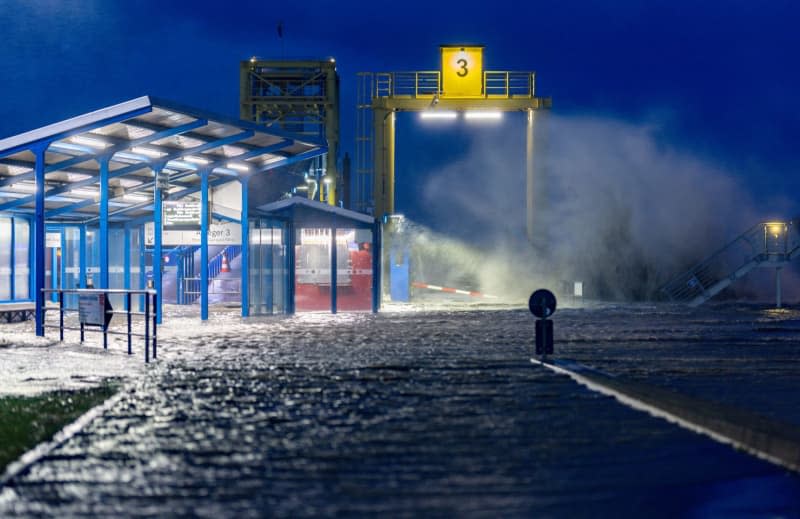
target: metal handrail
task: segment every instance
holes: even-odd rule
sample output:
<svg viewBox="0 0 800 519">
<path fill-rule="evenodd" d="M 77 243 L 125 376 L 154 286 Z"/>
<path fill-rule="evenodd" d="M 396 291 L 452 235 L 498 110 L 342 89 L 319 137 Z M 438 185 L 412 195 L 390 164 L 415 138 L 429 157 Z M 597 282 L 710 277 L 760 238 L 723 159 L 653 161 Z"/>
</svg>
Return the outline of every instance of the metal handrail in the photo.
<svg viewBox="0 0 800 519">
<path fill-rule="evenodd" d="M 396 97 L 429 98 L 443 94 L 441 71 L 397 71 L 395 72 L 381 72 L 375 73 L 374 89 L 372 98 Z M 484 71 L 482 82 L 482 96 L 489 98 L 503 98 L 522 97 L 533 98 L 535 94 L 535 72 L 495 71 Z"/>
<path fill-rule="evenodd" d="M 127 335 L 128 354 L 132 356 L 132 337 L 144 337 L 145 362 L 150 363 L 150 349 L 152 345 L 152 358 L 157 359 L 157 312 L 158 296 L 156 291 L 151 289 L 63 289 L 43 288 L 42 293 L 43 297 L 50 293 L 58 293 L 59 308 L 43 307 L 43 321 L 46 321 L 46 314 L 48 310 L 59 310 L 59 326 L 44 324 L 43 328 L 59 328 L 59 341 L 64 342 L 64 330 L 80 331 L 80 343 L 85 342 L 85 331 L 95 331 L 103 333 L 103 348 L 108 350 L 108 335 Z M 80 314 L 80 310 L 67 309 L 64 305 L 64 294 L 87 294 L 124 295 L 126 299 L 125 310 L 106 310 L 104 315 L 126 314 L 127 328 L 127 333 L 109 331 L 107 326 L 87 323 L 79 319 L 80 323 L 80 328 L 65 327 L 64 322 L 64 315 L 68 313 L 76 313 Z M 132 333 L 132 316 L 144 316 L 144 334 Z M 145 312 L 133 312 L 132 295 L 144 295 Z M 152 334 L 150 333 L 151 317 L 151 303 L 153 308 L 152 315 Z"/>
<path fill-rule="evenodd" d="M 761 263 L 777 261 L 787 261 L 800 247 L 800 236 L 793 223 L 775 222 L 762 222 L 753 226 L 700 262 L 685 272 L 675 277 L 661 287 L 660 291 L 674 301 L 685 301 L 701 296 L 714 285 L 730 277 L 737 278 Z M 737 251 L 741 253 L 738 257 L 729 257 Z"/>
</svg>

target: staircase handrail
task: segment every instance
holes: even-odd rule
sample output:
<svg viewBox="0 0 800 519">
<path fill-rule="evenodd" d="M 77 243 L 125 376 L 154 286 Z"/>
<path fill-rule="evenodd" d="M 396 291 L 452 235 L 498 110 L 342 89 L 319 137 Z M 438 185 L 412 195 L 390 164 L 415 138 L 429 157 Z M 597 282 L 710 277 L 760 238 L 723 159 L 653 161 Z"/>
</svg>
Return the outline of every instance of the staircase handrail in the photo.
<svg viewBox="0 0 800 519">
<path fill-rule="evenodd" d="M 752 249 L 752 254 L 738 265 L 735 271 L 754 261 L 760 262 L 768 259 L 770 253 L 765 241 L 763 250 L 759 252 L 758 247 L 754 245 L 752 238 L 760 239 L 764 233 L 766 227 L 775 222 L 761 222 L 754 225 L 720 248 L 705 259 L 683 273 L 675 277 L 660 287 L 659 291 L 665 294 L 672 300 L 680 300 L 693 291 L 699 283 L 702 292 L 707 286 L 720 280 L 714 278 L 709 271 L 715 261 L 723 254 L 741 242 L 746 242 Z M 711 281 L 704 283 L 699 279 L 704 274 L 710 276 Z M 787 227 L 787 234 L 791 233 L 792 229 Z M 692 283 L 693 278 L 697 283 Z"/>
</svg>

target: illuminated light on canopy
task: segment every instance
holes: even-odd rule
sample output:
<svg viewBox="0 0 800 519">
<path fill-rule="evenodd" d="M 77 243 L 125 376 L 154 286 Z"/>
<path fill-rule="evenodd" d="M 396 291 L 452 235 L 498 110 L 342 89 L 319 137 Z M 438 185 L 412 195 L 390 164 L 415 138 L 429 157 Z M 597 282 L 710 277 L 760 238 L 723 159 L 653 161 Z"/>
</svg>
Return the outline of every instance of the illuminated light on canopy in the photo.
<svg viewBox="0 0 800 519">
<path fill-rule="evenodd" d="M 154 158 L 159 158 L 167 154 L 165 153 L 151 148 L 143 147 L 135 147 L 131 148 L 131 152 Z"/>
<path fill-rule="evenodd" d="M 498 120 L 502 119 L 502 112 L 496 111 L 466 111 L 465 114 L 465 119 L 470 120 Z"/>
<path fill-rule="evenodd" d="M 441 120 L 453 120 L 457 118 L 457 112 L 453 111 L 424 111 L 420 113 L 420 119 Z"/>
<path fill-rule="evenodd" d="M 227 168 L 242 172 L 249 172 L 250 170 L 249 166 L 243 163 L 229 162 L 226 164 Z"/>
<path fill-rule="evenodd" d="M 78 135 L 71 138 L 71 140 L 73 143 L 92 147 L 102 149 L 110 145 L 108 142 L 96 138 L 83 136 L 84 135 Z"/>
</svg>

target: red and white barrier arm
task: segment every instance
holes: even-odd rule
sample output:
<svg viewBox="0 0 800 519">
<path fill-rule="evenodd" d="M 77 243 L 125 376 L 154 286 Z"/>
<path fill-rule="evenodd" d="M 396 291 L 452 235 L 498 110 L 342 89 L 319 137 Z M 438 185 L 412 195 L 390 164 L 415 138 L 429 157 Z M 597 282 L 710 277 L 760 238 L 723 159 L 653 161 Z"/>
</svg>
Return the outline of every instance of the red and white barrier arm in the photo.
<svg viewBox="0 0 800 519">
<path fill-rule="evenodd" d="M 411 282 L 412 287 L 444 292 L 447 293 L 452 293 L 476 297 L 497 299 L 499 297 L 496 296 L 484 294 L 480 292 L 464 290 L 417 282 Z"/>
</svg>

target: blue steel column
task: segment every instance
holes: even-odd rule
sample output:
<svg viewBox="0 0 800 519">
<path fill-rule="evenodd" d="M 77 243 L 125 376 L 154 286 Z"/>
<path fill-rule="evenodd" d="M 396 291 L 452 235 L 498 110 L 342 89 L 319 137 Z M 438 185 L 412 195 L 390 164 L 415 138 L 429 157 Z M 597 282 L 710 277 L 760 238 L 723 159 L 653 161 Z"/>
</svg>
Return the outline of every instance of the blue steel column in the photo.
<svg viewBox="0 0 800 519">
<path fill-rule="evenodd" d="M 373 313 L 377 313 L 380 307 L 381 285 L 381 274 L 380 270 L 381 264 L 381 232 L 382 228 L 380 222 L 378 221 L 373 225 L 372 236 L 372 274 L 373 278 L 372 293 L 372 309 Z"/>
<path fill-rule="evenodd" d="M 52 264 L 54 269 L 57 262 L 59 263 L 59 273 L 56 284 L 54 281 L 53 288 L 72 288 L 67 286 L 65 282 L 66 278 L 66 268 L 67 246 L 66 244 L 67 226 L 60 226 L 60 242 L 61 258 L 60 262 L 57 261 L 58 256 L 55 250 Z M 53 302 L 58 302 L 58 294 L 52 293 Z M 56 281 L 56 276 L 52 276 L 52 280 Z"/>
<path fill-rule="evenodd" d="M 109 288 L 109 226 L 108 217 L 109 203 L 108 192 L 109 188 L 108 169 L 110 157 L 105 156 L 98 159 L 99 165 L 100 184 L 99 225 L 100 265 L 99 288 L 105 289 Z"/>
<path fill-rule="evenodd" d="M 208 232 L 209 217 L 208 204 L 209 200 L 208 191 L 208 171 L 204 169 L 201 173 L 201 237 L 200 279 L 201 303 L 201 320 L 208 320 Z"/>
<path fill-rule="evenodd" d="M 124 279 L 124 288 L 129 291 L 131 287 L 130 271 L 131 269 L 130 260 L 130 247 L 131 235 L 129 227 L 124 227 L 124 263 L 123 267 L 124 271 L 123 275 Z M 130 300 L 129 296 L 124 298 L 124 308 L 126 311 L 130 310 L 128 303 Z"/>
<path fill-rule="evenodd" d="M 46 233 L 45 224 L 45 154 L 47 145 L 34 149 L 35 157 L 35 183 L 36 187 L 35 198 L 34 247 L 35 251 L 35 292 L 34 296 L 35 300 L 36 336 L 44 336 L 44 297 L 43 293 L 45 272 L 45 237 Z"/>
<path fill-rule="evenodd" d="M 138 229 L 139 257 L 139 279 L 138 288 L 143 291 L 146 287 L 146 263 L 145 240 L 145 236 L 144 225 L 140 225 Z M 139 311 L 144 313 L 145 307 L 145 295 L 139 295 Z"/>
<path fill-rule="evenodd" d="M 337 261 L 336 232 L 337 234 L 336 219 L 335 214 L 332 219 L 331 232 L 331 240 L 330 244 L 331 248 L 331 260 L 330 264 L 331 268 L 331 311 L 333 314 L 337 313 L 337 286 L 338 282 Z"/>
<path fill-rule="evenodd" d="M 285 306 L 287 314 L 295 314 L 295 270 L 296 266 L 295 253 L 295 231 L 294 216 L 292 213 L 291 221 L 286 224 L 286 263 L 285 268 L 286 290 Z"/>
<path fill-rule="evenodd" d="M 241 269 L 241 283 L 242 317 L 248 317 L 250 304 L 249 299 L 249 288 L 250 276 L 249 253 L 250 244 L 249 233 L 249 216 L 248 193 L 249 175 L 245 175 L 240 179 L 241 187 L 241 232 L 242 236 Z"/>
<path fill-rule="evenodd" d="M 260 250 L 262 253 L 262 260 L 259 265 L 259 282 L 262 287 L 261 295 L 262 299 L 268 310 L 269 315 L 274 313 L 274 269 L 275 239 L 275 230 L 273 222 L 267 220 L 270 231 L 269 254 L 263 255 L 265 250 L 263 240 L 259 240 L 260 246 Z M 279 227 L 278 232 L 284 232 Z M 263 229 L 263 222 L 259 227 Z M 265 290 L 264 291 L 264 287 L 269 287 Z M 261 236 L 263 237 L 263 230 Z"/>
<path fill-rule="evenodd" d="M 28 252 L 28 259 L 27 263 L 29 268 L 28 273 L 28 300 L 34 300 L 35 282 L 33 273 L 35 260 L 33 239 L 35 234 L 31 228 L 32 220 L 28 219 L 27 222 L 29 227 Z"/>
<path fill-rule="evenodd" d="M 10 290 L 9 292 L 11 300 L 17 300 L 16 293 L 16 239 L 15 226 L 17 218 L 10 218 L 11 223 L 10 238 L 11 247 L 10 248 L 10 269 L 11 273 L 10 282 Z"/>
<path fill-rule="evenodd" d="M 79 288 L 86 288 L 87 262 L 86 258 L 87 254 L 86 245 L 87 247 L 86 230 L 86 226 L 82 224 L 79 228 L 79 284 Z"/>
<path fill-rule="evenodd" d="M 162 261 L 162 191 L 158 185 L 157 180 L 154 190 L 153 214 L 154 218 L 154 247 L 152 259 L 153 276 L 155 288 L 157 296 L 157 304 L 153 311 L 156 313 L 156 323 L 162 324 L 162 310 L 163 306 L 161 265 Z M 161 167 L 157 167 L 154 171 L 155 176 L 158 177 L 161 171 Z"/>
</svg>

